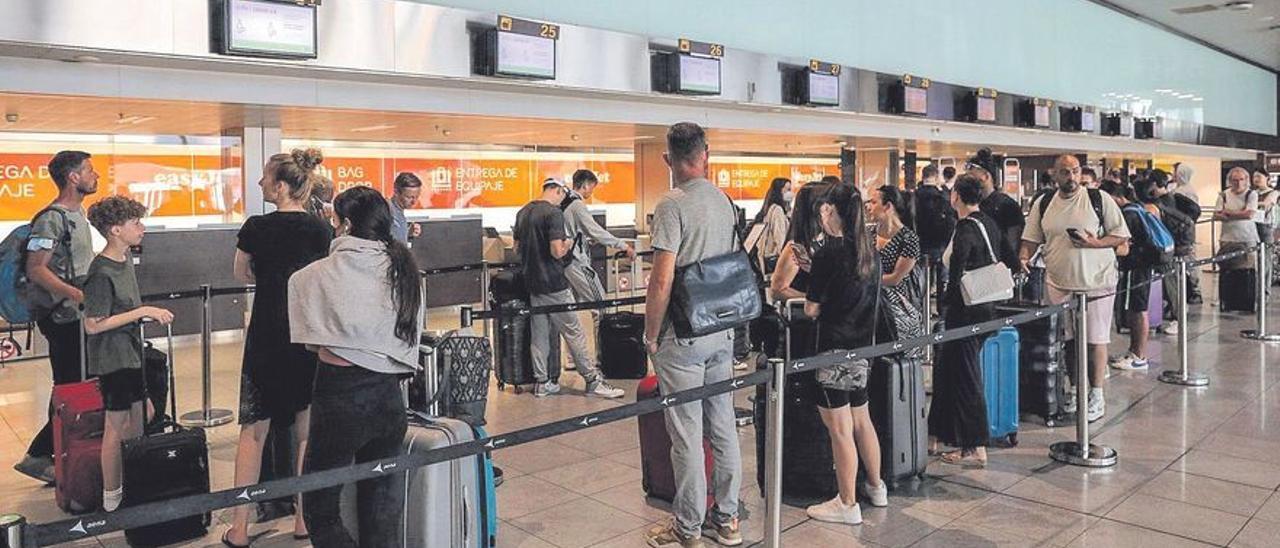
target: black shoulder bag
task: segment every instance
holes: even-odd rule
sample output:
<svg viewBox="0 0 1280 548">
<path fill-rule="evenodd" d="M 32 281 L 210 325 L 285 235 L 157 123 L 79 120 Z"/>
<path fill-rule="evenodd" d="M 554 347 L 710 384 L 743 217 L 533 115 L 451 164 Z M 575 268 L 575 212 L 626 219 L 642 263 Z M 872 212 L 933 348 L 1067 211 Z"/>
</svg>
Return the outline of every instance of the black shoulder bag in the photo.
<svg viewBox="0 0 1280 548">
<path fill-rule="evenodd" d="M 731 221 L 733 232 L 733 250 L 726 254 L 699 261 L 676 270 L 669 308 L 669 314 L 676 336 L 682 338 L 695 338 L 735 328 L 746 324 L 761 315 L 762 305 L 760 291 L 752 262 L 744 248 L 736 224 Z M 736 210 L 730 200 L 732 219 L 737 219 Z"/>
</svg>

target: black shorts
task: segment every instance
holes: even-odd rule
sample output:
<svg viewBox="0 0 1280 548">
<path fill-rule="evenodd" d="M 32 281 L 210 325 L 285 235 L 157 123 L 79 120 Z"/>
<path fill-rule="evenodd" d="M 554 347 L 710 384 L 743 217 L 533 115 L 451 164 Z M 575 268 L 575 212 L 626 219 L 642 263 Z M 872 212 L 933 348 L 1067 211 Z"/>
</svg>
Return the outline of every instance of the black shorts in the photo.
<svg viewBox="0 0 1280 548">
<path fill-rule="evenodd" d="M 1119 309 L 1127 313 L 1136 312 L 1147 312 L 1149 305 L 1151 288 L 1150 283 L 1153 278 L 1153 271 L 1147 267 L 1142 269 L 1125 270 L 1120 272 L 1120 279 L 1118 301 Z"/>
<path fill-rule="evenodd" d="M 100 389 L 103 399 L 105 409 L 109 411 L 126 411 L 131 410 L 133 404 L 144 400 L 145 396 L 144 387 L 141 369 L 129 368 L 116 371 L 99 377 Z"/>
<path fill-rule="evenodd" d="M 816 377 L 812 377 L 811 392 L 811 397 L 817 406 L 824 409 L 834 409 L 846 406 L 854 408 L 868 404 L 868 392 L 866 388 L 850 391 L 829 389 L 823 386 L 817 381 Z"/>
</svg>

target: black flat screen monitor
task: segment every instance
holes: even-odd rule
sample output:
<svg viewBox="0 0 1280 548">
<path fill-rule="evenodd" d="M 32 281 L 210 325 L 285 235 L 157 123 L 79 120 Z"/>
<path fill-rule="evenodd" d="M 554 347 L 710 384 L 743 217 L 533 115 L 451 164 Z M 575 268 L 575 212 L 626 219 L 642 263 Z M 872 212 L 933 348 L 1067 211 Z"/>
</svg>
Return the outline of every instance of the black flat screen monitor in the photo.
<svg viewBox="0 0 1280 548">
<path fill-rule="evenodd" d="M 218 54 L 275 58 L 312 59 L 317 57 L 317 7 L 270 0 L 215 0 L 211 16 L 212 32 Z"/>
<path fill-rule="evenodd" d="M 819 106 L 838 106 L 840 92 L 839 79 L 837 75 L 808 71 L 806 75 L 806 103 Z"/>
<path fill-rule="evenodd" d="M 976 121 L 983 122 L 992 123 L 996 121 L 996 102 L 995 98 L 978 96 L 976 99 Z"/>
<path fill-rule="evenodd" d="M 554 79 L 556 75 L 556 40 L 545 37 L 498 30 L 496 34 L 496 63 L 494 71 L 496 75 L 538 79 Z"/>
<path fill-rule="evenodd" d="M 927 89 L 910 86 L 903 86 L 903 112 L 908 114 L 923 115 L 927 114 L 928 110 L 928 102 Z"/>
</svg>

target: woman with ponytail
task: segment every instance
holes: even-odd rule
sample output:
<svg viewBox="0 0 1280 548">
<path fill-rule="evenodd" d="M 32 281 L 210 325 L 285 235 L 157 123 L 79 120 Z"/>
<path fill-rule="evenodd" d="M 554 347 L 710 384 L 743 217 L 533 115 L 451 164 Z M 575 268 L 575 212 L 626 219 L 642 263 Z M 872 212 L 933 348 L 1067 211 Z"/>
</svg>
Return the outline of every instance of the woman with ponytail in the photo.
<svg viewBox="0 0 1280 548">
<path fill-rule="evenodd" d="M 319 362 L 315 378 L 309 446 L 303 469 L 309 473 L 400 455 L 407 428 L 406 412 L 398 377 L 418 371 L 418 342 L 424 319 L 424 299 L 416 264 L 407 246 L 391 236 L 392 217 L 389 204 L 376 190 L 357 186 L 338 195 L 334 202 L 338 236 L 332 243 L 329 256 L 301 269 L 288 281 L 291 340 L 318 352 Z M 377 546 L 401 546 L 404 493 L 402 478 L 397 489 L 396 475 L 361 481 L 357 489 L 359 539 L 354 539 L 343 524 L 339 510 L 340 486 L 304 493 L 305 518 L 315 547 Z"/>
<path fill-rule="evenodd" d="M 817 200 L 817 212 L 826 243 L 812 257 L 804 314 L 818 321 L 818 351 L 859 348 L 872 344 L 876 327 L 880 322 L 876 321 L 881 272 L 871 235 L 866 232 L 862 201 L 850 184 L 836 184 Z M 879 441 L 869 414 L 867 388 L 852 390 L 837 390 L 816 384 L 814 394 L 821 418 L 830 435 L 839 493 L 834 499 L 809 507 L 806 512 L 811 518 L 821 521 L 856 525 L 862 522 L 860 507 L 856 501 L 858 467 L 860 455 L 867 471 L 866 491 L 872 505 L 878 507 L 887 506 L 887 486 L 881 479 Z"/>
<path fill-rule="evenodd" d="M 294 272 L 327 255 L 333 228 L 306 209 L 317 176 L 315 169 L 324 159 L 317 149 L 296 149 L 289 153 L 276 154 L 268 160 L 259 183 L 265 201 L 276 206 L 276 211 L 248 218 L 239 231 L 233 269 L 236 279 L 247 284 L 256 284 L 252 315 L 246 331 L 241 379 L 239 421 L 241 428 L 235 463 L 235 486 L 253 485 L 259 481 L 264 446 L 273 421 L 293 424 L 295 474 L 299 470 L 306 448 L 313 379 L 316 367 L 316 356 L 301 345 L 290 343 L 290 321 L 286 291 L 289 278 Z M 233 547 L 248 546 L 251 540 L 248 532 L 250 506 L 241 506 L 234 509 L 231 527 L 222 537 L 223 544 Z M 296 513 L 293 535 L 301 539 L 308 535 L 300 513 Z"/>
</svg>

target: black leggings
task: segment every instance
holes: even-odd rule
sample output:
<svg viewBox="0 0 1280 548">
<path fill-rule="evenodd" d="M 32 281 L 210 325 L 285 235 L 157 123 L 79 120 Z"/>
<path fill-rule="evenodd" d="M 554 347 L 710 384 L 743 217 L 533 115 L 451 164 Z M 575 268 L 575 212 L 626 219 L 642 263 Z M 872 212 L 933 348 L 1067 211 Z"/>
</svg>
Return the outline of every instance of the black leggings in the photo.
<svg viewBox="0 0 1280 548">
<path fill-rule="evenodd" d="M 311 408 L 309 441 L 304 462 L 304 472 L 309 473 L 401 455 L 407 427 L 407 419 L 398 379 L 395 375 L 376 373 L 357 366 L 339 367 L 321 362 L 317 369 L 314 392 Z M 303 497 L 304 516 L 313 544 L 316 548 L 394 546 L 402 545 L 404 496 L 403 479 L 398 473 L 384 477 L 362 481 L 357 484 L 358 545 L 343 524 L 340 513 L 341 486 L 305 493 Z"/>
<path fill-rule="evenodd" d="M 41 334 L 47 339 L 49 347 L 49 359 L 52 371 L 53 385 L 58 385 L 82 382 L 80 356 L 81 351 L 80 328 L 80 321 L 78 320 L 63 324 L 54 323 L 51 318 L 47 317 L 36 322 Z M 52 420 L 52 405 L 49 409 L 49 420 L 34 438 L 27 452 L 32 457 L 52 457 L 53 451 Z"/>
</svg>

